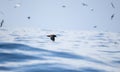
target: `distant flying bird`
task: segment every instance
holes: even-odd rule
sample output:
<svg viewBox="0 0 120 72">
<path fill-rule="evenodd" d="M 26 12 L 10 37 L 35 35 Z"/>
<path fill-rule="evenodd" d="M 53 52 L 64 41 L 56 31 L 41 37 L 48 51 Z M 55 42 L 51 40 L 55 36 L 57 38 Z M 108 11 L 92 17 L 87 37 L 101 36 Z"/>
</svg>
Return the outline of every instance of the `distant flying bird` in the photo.
<svg viewBox="0 0 120 72">
<path fill-rule="evenodd" d="M 51 40 L 54 41 L 55 41 L 55 39 L 56 35 L 52 34 L 46 36 L 49 37 L 50 37 Z"/>
<path fill-rule="evenodd" d="M 88 6 L 86 3 L 82 3 L 83 6 Z"/>
<path fill-rule="evenodd" d="M 111 20 L 114 18 L 115 14 L 112 14 L 111 16 Z"/>
<path fill-rule="evenodd" d="M 29 17 L 31 16 L 27 17 L 29 19 L 32 17 Z"/>
<path fill-rule="evenodd" d="M 89 10 L 94 11 L 94 9 L 92 8 Z"/>
<path fill-rule="evenodd" d="M 93 28 L 97 28 L 97 26 L 93 26 Z"/>
<path fill-rule="evenodd" d="M 65 5 L 61 6 L 64 8 L 67 6 Z"/>
<path fill-rule="evenodd" d="M 111 5 L 114 9 L 116 7 L 114 5 L 111 1 Z"/>
<path fill-rule="evenodd" d="M 16 3 L 18 4 L 15 4 L 14 8 L 17 8 L 21 6 L 21 3 Z"/>
<path fill-rule="evenodd" d="M 1 24 L 0 26 L 1 28 L 4 22 L 4 20 L 2 20 L 0 24 Z"/>
</svg>

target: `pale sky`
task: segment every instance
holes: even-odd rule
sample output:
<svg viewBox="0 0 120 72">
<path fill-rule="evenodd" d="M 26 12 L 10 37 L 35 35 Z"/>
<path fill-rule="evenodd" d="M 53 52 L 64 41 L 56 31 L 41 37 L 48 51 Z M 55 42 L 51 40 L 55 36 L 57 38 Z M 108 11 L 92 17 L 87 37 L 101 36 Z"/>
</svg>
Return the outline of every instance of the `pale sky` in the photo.
<svg viewBox="0 0 120 72">
<path fill-rule="evenodd" d="M 74 30 L 90 30 L 111 31 L 120 32 L 120 0 L 0 0 L 0 23 L 3 18 L 4 20 L 3 28 L 10 28 L 8 29 L 18 28 L 29 27 L 45 29 L 58 29 L 65 30 L 63 29 Z M 82 3 L 84 3 L 88 5 L 89 6 L 83 6 Z M 115 8 L 112 7 L 111 2 L 112 2 L 115 7 Z M 111 19 L 112 14 L 114 14 L 114 16 L 112 20 Z M 93 28 L 93 26 L 97 26 L 97 28 Z M 30 19 L 26 18 L 30 16 L 31 17 Z M 92 8 L 93 10 L 93 11 L 91 10 Z M 66 7 L 63 7 L 64 6 Z"/>
</svg>

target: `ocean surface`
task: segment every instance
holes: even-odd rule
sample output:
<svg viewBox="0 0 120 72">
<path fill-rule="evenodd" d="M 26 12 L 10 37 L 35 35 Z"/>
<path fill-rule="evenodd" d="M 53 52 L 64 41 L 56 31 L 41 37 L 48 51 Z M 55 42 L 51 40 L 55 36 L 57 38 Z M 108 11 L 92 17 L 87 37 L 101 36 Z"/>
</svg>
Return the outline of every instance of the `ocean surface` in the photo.
<svg viewBox="0 0 120 72">
<path fill-rule="evenodd" d="M 0 29 L 0 72 L 120 72 L 120 33 L 111 32 L 85 31 L 64 31 L 56 30 L 36 29 L 16 29 L 14 30 Z M 56 40 L 57 41 L 53 42 L 46 36 L 48 34 L 55 34 L 57 35 Z"/>
</svg>

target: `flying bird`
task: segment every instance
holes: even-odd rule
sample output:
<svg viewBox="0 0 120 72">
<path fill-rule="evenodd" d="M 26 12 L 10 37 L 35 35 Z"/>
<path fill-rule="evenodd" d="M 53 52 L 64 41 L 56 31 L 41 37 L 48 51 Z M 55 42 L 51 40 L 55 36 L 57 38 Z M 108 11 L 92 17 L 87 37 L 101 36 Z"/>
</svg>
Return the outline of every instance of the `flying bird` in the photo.
<svg viewBox="0 0 120 72">
<path fill-rule="evenodd" d="M 97 26 L 93 26 L 93 28 L 97 28 Z"/>
<path fill-rule="evenodd" d="M 62 5 L 63 8 L 67 7 L 65 6 L 67 5 Z"/>
<path fill-rule="evenodd" d="M 56 35 L 52 34 L 46 36 L 49 37 L 50 37 L 51 40 L 54 41 L 55 41 L 55 39 Z"/>
<path fill-rule="evenodd" d="M 92 8 L 89 10 L 94 11 L 94 9 Z"/>
<path fill-rule="evenodd" d="M 86 3 L 82 3 L 83 6 L 88 6 Z"/>
<path fill-rule="evenodd" d="M 116 7 L 114 5 L 111 1 L 111 5 L 114 9 Z"/>
<path fill-rule="evenodd" d="M 1 28 L 4 22 L 4 20 L 2 20 L 0 24 L 0 26 Z"/>
<path fill-rule="evenodd" d="M 21 3 L 16 3 L 18 4 L 15 4 L 14 8 L 17 8 L 21 6 Z"/>
<path fill-rule="evenodd" d="M 31 16 L 27 17 L 29 19 L 32 17 L 29 17 Z"/>
<path fill-rule="evenodd" d="M 112 14 L 111 16 L 111 20 L 114 18 L 115 14 Z"/>
</svg>

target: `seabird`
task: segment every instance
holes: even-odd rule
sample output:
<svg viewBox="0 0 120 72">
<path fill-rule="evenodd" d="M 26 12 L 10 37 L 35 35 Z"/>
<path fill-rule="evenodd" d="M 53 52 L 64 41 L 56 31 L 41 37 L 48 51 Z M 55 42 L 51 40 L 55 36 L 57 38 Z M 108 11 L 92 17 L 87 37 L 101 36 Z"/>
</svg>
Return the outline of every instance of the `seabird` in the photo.
<svg viewBox="0 0 120 72">
<path fill-rule="evenodd" d="M 84 6 L 89 6 L 87 4 L 83 3 L 81 4 Z"/>
<path fill-rule="evenodd" d="M 64 5 L 61 7 L 65 8 L 67 6 Z"/>
<path fill-rule="evenodd" d="M 94 9 L 92 8 L 89 10 L 94 11 Z"/>
<path fill-rule="evenodd" d="M 0 24 L 1 24 L 0 26 L 1 28 L 4 22 L 4 20 L 2 20 Z"/>
<path fill-rule="evenodd" d="M 95 28 L 97 28 L 97 26 L 92 26 Z"/>
<path fill-rule="evenodd" d="M 29 19 L 32 17 L 29 17 L 31 16 L 27 17 Z"/>
<path fill-rule="evenodd" d="M 49 36 L 51 40 L 54 41 L 55 41 L 55 39 L 56 35 L 52 34 L 51 35 L 47 35 L 48 38 Z"/>
<path fill-rule="evenodd" d="M 112 14 L 111 17 L 111 21 L 113 19 L 115 14 Z"/>
<path fill-rule="evenodd" d="M 21 6 L 21 3 L 16 3 L 18 4 L 15 4 L 14 8 L 17 8 Z"/>
<path fill-rule="evenodd" d="M 116 7 L 114 5 L 111 1 L 111 5 L 114 9 Z"/>
</svg>

